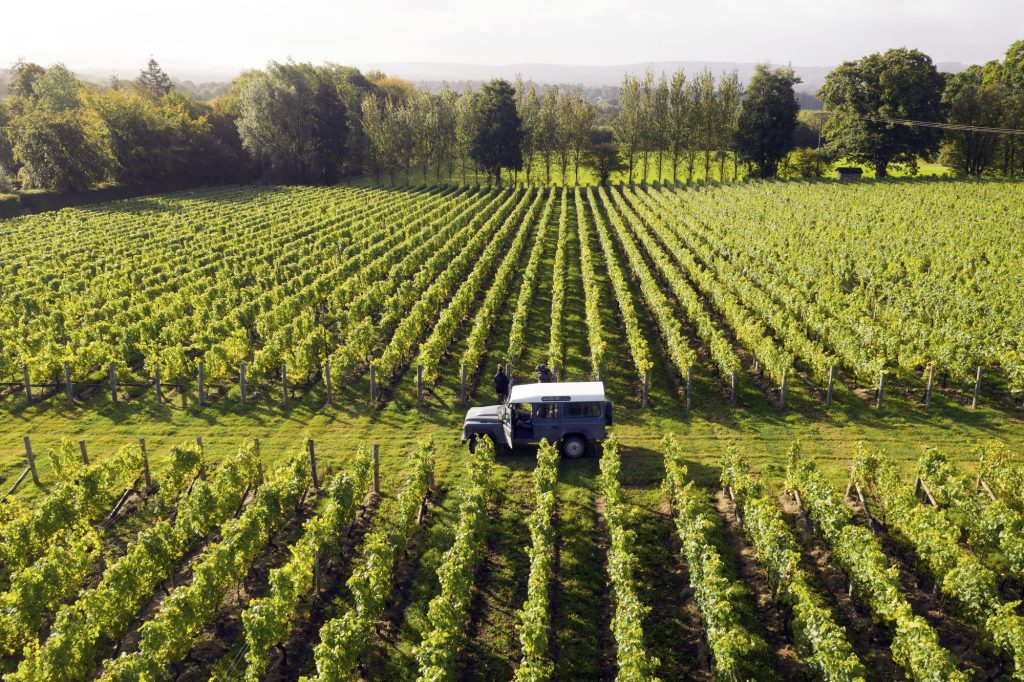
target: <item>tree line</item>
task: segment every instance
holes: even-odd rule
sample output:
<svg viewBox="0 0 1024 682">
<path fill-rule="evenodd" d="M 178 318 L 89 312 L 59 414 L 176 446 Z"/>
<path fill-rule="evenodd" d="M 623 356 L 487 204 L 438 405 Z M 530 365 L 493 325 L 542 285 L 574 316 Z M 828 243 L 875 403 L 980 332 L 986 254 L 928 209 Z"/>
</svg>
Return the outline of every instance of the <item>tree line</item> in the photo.
<svg viewBox="0 0 1024 682">
<path fill-rule="evenodd" d="M 733 73 L 625 75 L 610 113 L 600 110 L 577 88 L 495 80 L 475 90 L 423 89 L 401 79 L 335 64 L 275 63 L 241 74 L 226 93 L 207 103 L 177 88 L 153 58 L 132 83 L 114 79 L 105 87 L 84 83 L 61 64 L 45 67 L 19 60 L 10 71 L 7 99 L 0 101 L 0 192 L 18 188 L 76 192 L 103 183 L 223 184 L 255 181 L 326 184 L 362 174 L 399 181 L 468 182 L 480 171 L 497 182 L 580 183 L 580 168 L 591 169 L 602 183 L 620 171 L 628 181 L 717 179 L 723 181 L 780 175 L 819 176 L 837 161 L 867 165 L 884 178 L 893 166 L 914 173 L 921 159 L 942 161 L 960 175 L 1024 176 L 1024 136 L 972 130 L 902 125 L 892 119 L 992 128 L 1024 129 L 1024 39 L 1011 45 L 1004 58 L 954 74 L 941 74 L 929 56 L 904 47 L 844 63 L 830 73 L 818 94 L 825 107 L 815 132 L 801 119 L 793 69 L 759 65 L 746 85 Z"/>
</svg>

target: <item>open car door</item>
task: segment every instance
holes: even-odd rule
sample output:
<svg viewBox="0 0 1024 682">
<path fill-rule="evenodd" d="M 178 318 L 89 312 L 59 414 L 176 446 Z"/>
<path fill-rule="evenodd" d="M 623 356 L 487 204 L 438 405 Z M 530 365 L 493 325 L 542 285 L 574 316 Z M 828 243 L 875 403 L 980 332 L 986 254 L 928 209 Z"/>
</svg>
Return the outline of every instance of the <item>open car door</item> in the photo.
<svg viewBox="0 0 1024 682">
<path fill-rule="evenodd" d="M 507 447 L 511 450 L 513 447 L 513 428 L 512 415 L 513 411 L 511 406 L 505 404 L 502 409 L 502 423 L 505 440 Z"/>
</svg>

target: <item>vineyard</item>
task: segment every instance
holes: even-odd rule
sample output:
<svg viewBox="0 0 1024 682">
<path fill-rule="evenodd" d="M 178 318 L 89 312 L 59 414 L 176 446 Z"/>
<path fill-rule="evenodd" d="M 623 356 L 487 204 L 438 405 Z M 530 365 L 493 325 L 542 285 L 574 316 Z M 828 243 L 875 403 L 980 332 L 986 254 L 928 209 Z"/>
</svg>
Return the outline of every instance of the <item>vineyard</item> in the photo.
<svg viewBox="0 0 1024 682">
<path fill-rule="evenodd" d="M 143 485 L 144 449 L 133 445 L 89 465 L 70 444 L 47 453 L 57 480 L 34 506 L 5 499 L 0 524 L 5 558 L 0 585 L 3 679 L 11 681 L 210 679 L 216 680 L 471 679 L 672 679 L 969 680 L 1024 679 L 1024 620 L 1017 610 L 1021 594 L 1020 539 L 1024 525 L 1023 470 L 1011 464 L 1012 454 L 996 442 L 979 447 L 969 472 L 935 449 L 924 450 L 912 484 L 885 453 L 862 445 L 851 463 L 846 492 L 829 482 L 796 443 L 791 446 L 781 487 L 769 484 L 734 447 L 721 456 L 719 481 L 701 482 L 689 472 L 699 466 L 678 436 L 667 435 L 658 446 L 664 473 L 657 482 L 631 479 L 618 435 L 610 435 L 598 460 L 575 472 L 545 440 L 536 455 L 497 458 L 485 440 L 455 480 L 435 478 L 436 446 L 428 440 L 417 446 L 403 468 L 382 479 L 377 449 L 359 448 L 323 471 L 308 438 L 264 469 L 260 443 L 251 440 L 221 462 L 211 462 L 201 444 L 179 443 Z M 582 472 L 592 480 L 585 492 L 592 532 L 579 533 L 573 478 Z M 505 518 L 510 504 L 528 543 L 517 545 Z M 576 570 L 594 575 L 595 589 L 578 593 Z M 503 562 L 522 564 L 506 575 Z"/>
<path fill-rule="evenodd" d="M 1024 216 L 1019 183 L 902 180 L 882 183 L 750 182 L 732 186 L 491 187 L 239 187 L 142 198 L 1 221 L 0 233 L 0 678 L 6 680 L 750 680 L 1024 680 L 1024 488 L 1022 408 L 1024 385 L 1024 251 L 1018 235 Z M 498 456 L 486 441 L 471 455 L 458 440 L 465 407 L 495 402 L 491 377 L 500 362 L 522 384 L 543 361 L 564 381 L 602 378 L 616 411 L 611 437 L 589 457 L 568 460 L 551 443 Z"/>
<path fill-rule="evenodd" d="M 509 364 L 514 378 L 527 379 L 534 360 L 546 360 L 561 377 L 596 377 L 612 364 L 633 370 L 617 399 L 638 396 L 644 401 L 654 358 L 663 358 L 681 401 L 693 407 L 725 399 L 736 405 L 744 388 L 753 387 L 780 409 L 795 392 L 828 405 L 843 388 L 880 407 L 889 392 L 928 408 L 938 390 L 968 406 L 983 401 L 1012 408 L 1024 398 L 1024 312 L 1020 299 L 1022 247 L 1014 236 L 1023 217 L 1016 184 L 934 182 L 855 186 L 764 183 L 693 191 L 673 187 L 540 189 L 242 189 L 147 199 L 6 221 L 0 245 L 0 380 L 9 404 L 48 400 L 117 402 L 139 396 L 200 407 L 217 400 L 286 402 L 318 385 L 329 405 L 343 388 L 368 380 L 361 401 L 385 405 L 397 383 L 414 383 L 420 400 L 443 380 L 459 380 L 459 398 L 474 399 L 496 360 Z M 547 349 L 524 358 L 524 335 L 539 291 L 550 295 Z M 585 316 L 579 329 L 564 321 L 568 278 L 579 278 Z M 609 356 L 605 335 L 622 333 L 626 352 Z M 570 336 L 586 339 L 577 359 L 565 357 Z M 695 393 L 694 378 L 707 377 L 719 391 Z M 492 330 L 507 315 L 512 327 L 501 339 Z M 555 261 L 543 279 L 537 271 L 551 249 Z"/>
</svg>

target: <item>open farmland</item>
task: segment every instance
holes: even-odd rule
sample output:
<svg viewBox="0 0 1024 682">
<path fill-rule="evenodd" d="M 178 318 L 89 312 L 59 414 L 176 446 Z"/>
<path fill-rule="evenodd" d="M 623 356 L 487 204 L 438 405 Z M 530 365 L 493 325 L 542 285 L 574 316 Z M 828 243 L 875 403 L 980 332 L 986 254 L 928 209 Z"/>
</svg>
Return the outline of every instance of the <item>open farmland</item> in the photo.
<svg viewBox="0 0 1024 682">
<path fill-rule="evenodd" d="M 193 191 L 0 221 L 0 463 L 8 489 L 25 469 L 24 436 L 31 438 L 43 489 L 26 480 L 0 509 L 3 671 L 12 679 L 325 679 L 614 679 L 758 679 L 774 670 L 782 679 L 1019 679 L 1024 666 L 1024 624 L 1015 605 L 1024 583 L 1020 561 L 1024 511 L 1015 453 L 1024 452 L 1024 324 L 1021 184 L 1012 182 L 897 181 L 883 183 L 759 182 L 688 189 L 677 186 L 549 188 L 239 188 Z M 615 438 L 600 454 L 570 462 L 548 447 L 495 458 L 486 447 L 470 458 L 458 441 L 464 404 L 490 404 L 494 366 L 504 362 L 522 383 L 544 361 L 566 381 L 602 376 L 616 405 Z M 374 492 L 370 443 L 380 444 L 380 493 Z M 141 437 L 153 470 L 153 492 L 144 490 Z M 125 489 L 136 489 L 118 515 L 106 517 Z M 78 439 L 85 440 L 92 465 L 79 465 Z"/>
</svg>

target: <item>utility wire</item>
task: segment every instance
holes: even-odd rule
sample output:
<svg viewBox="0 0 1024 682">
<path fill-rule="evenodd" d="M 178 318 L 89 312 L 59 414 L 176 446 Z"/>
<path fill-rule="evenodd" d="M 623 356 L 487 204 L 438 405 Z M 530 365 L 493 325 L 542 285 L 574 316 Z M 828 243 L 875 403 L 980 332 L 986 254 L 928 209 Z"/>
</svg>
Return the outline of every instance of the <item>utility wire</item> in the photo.
<svg viewBox="0 0 1024 682">
<path fill-rule="evenodd" d="M 922 127 L 955 131 L 1015 135 L 1024 135 L 1024 129 L 1007 128 L 936 122 L 889 117 L 871 116 L 863 116 L 861 119 L 878 123 L 885 123 L 902 125 L 914 127 Z M 823 115 L 830 115 L 834 112 L 822 112 Z"/>
</svg>

